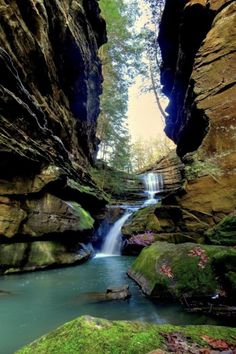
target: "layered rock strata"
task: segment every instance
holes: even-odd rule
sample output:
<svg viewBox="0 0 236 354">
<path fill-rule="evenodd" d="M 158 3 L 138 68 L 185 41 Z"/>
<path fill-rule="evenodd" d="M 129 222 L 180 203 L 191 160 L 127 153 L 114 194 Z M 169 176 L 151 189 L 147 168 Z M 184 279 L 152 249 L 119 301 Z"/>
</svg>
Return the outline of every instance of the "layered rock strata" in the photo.
<svg viewBox="0 0 236 354">
<path fill-rule="evenodd" d="M 166 196 L 160 204 L 146 211 L 148 215 L 144 218 L 145 211 L 141 210 L 132 216 L 123 229 L 128 241 L 136 235 L 145 234 L 149 229 L 157 241 L 168 241 L 168 243 L 158 242 L 143 250 L 129 273 L 139 284 L 148 295 L 163 298 L 169 297 L 178 299 L 182 296 L 192 299 L 200 296 L 202 303 L 196 302 L 199 310 L 209 311 L 208 305 L 213 303 L 209 298 L 217 294 L 219 309 L 224 309 L 225 302 L 229 301 L 235 306 L 235 284 L 236 266 L 235 260 L 236 224 L 235 210 L 236 206 L 236 51 L 236 2 L 231 0 L 195 0 L 179 1 L 167 0 L 160 27 L 159 41 L 163 60 L 161 75 L 163 90 L 170 100 L 167 110 L 166 133 L 177 145 L 177 153 L 184 164 L 185 181 L 182 189 Z M 195 246 L 188 241 L 208 244 Z M 228 312 L 234 313 L 234 307 Z M 223 317 L 228 314 L 223 311 Z M 179 245 L 172 243 L 185 243 Z"/>
<path fill-rule="evenodd" d="M 176 191 L 177 190 L 182 187 L 182 186 L 184 182 L 184 165 L 180 158 L 176 154 L 175 150 L 171 150 L 168 154 L 157 161 L 151 167 L 146 169 L 142 173 L 154 172 L 155 173 L 162 175 L 163 181 L 163 188 L 164 192 Z"/>
<path fill-rule="evenodd" d="M 161 76 L 164 92 L 170 99 L 170 103 L 167 109 L 168 114 L 165 130 L 167 134 L 177 145 L 177 153 L 187 165 L 185 169 L 187 180 L 185 187 L 186 194 L 177 197 L 174 203 L 185 209 L 192 210 L 196 216 L 207 215 L 215 223 L 236 209 L 236 66 L 236 5 L 234 1 L 211 0 L 207 1 L 198 0 L 180 1 L 176 2 L 167 0 L 160 28 L 159 41 L 163 59 L 163 63 Z"/>
<path fill-rule="evenodd" d="M 85 233 L 92 229 L 93 220 L 89 213 L 95 214 L 96 210 L 105 204 L 105 196 L 98 188 L 90 175 L 89 170 L 97 149 L 96 128 L 96 121 L 99 111 L 99 100 L 102 78 L 100 61 L 97 54 L 98 47 L 106 41 L 105 23 L 100 14 L 97 0 L 75 1 L 49 0 L 39 1 L 10 1 L 0 0 L 0 92 L 1 117 L 0 132 L 0 240 L 1 244 L 0 261 L 3 269 L 14 268 L 14 255 L 20 250 L 27 249 L 22 254 L 21 265 L 28 262 L 24 258 L 30 258 L 30 250 L 37 246 L 28 247 L 29 242 L 44 239 L 53 242 L 61 238 L 67 241 L 69 237 L 74 241 L 83 241 Z M 11 263 L 10 251 L 7 254 L 8 261 L 4 261 L 5 243 L 12 243 L 13 250 Z M 19 247 L 13 246 L 15 242 L 22 243 Z M 65 251 L 71 247 L 63 244 Z"/>
</svg>

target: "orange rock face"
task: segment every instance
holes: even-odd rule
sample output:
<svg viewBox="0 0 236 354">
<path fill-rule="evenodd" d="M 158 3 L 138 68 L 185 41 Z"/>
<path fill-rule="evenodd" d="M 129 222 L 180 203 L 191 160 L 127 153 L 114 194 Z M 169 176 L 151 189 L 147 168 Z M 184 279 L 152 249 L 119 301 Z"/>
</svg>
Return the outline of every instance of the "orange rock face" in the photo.
<svg viewBox="0 0 236 354">
<path fill-rule="evenodd" d="M 188 175 L 185 187 L 186 193 L 178 198 L 178 203 L 184 208 L 192 210 L 196 213 L 201 212 L 211 215 L 216 222 L 225 215 L 235 210 L 236 206 L 236 5 L 235 1 L 225 0 L 189 0 L 184 6 L 167 0 L 166 7 L 163 16 L 159 39 L 163 57 L 162 80 L 164 91 L 170 99 L 166 124 L 166 133 L 177 145 L 177 154 L 185 160 L 189 153 L 193 153 L 192 161 L 185 171 L 191 170 L 192 174 Z M 171 13 L 171 11 L 175 6 L 175 11 Z"/>
</svg>

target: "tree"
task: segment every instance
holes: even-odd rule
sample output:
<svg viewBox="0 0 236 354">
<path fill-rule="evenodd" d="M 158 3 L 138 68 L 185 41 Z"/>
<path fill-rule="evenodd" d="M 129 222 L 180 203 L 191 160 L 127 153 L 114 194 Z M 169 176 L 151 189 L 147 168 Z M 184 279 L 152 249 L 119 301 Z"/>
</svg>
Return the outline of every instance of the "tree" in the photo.
<svg viewBox="0 0 236 354">
<path fill-rule="evenodd" d="M 100 55 L 103 66 L 103 74 L 104 78 L 103 93 L 101 100 L 101 112 L 98 121 L 97 134 L 101 142 L 100 145 L 99 157 L 113 166 L 122 169 L 127 170 L 132 167 L 128 159 L 130 155 L 130 139 L 126 123 L 127 119 L 128 99 L 128 88 L 139 68 L 139 59 L 141 49 L 137 35 L 132 30 L 137 14 L 137 0 L 127 2 L 120 0 L 100 0 L 100 6 L 102 10 L 102 14 L 107 22 L 108 39 L 108 43 L 101 48 Z M 134 12 L 134 5 L 136 9 Z"/>
<path fill-rule="evenodd" d="M 166 117 L 166 115 L 161 103 L 160 99 L 162 95 L 161 91 L 160 76 L 160 71 L 161 55 L 159 46 L 157 40 L 157 35 L 165 2 L 164 0 L 145 0 L 149 7 L 150 13 L 150 19 L 145 25 L 142 32 L 145 50 L 146 62 L 146 68 L 145 75 L 149 72 L 148 81 L 146 77 L 145 91 L 151 91 L 154 93 L 155 99 L 164 122 Z"/>
<path fill-rule="evenodd" d="M 173 149 L 173 143 L 169 140 L 168 144 L 165 139 L 161 139 L 157 137 L 158 138 L 151 139 L 144 141 L 139 139 L 134 143 L 132 145 L 131 150 L 133 170 L 137 172 L 153 164 L 162 157 L 164 156 Z"/>
</svg>

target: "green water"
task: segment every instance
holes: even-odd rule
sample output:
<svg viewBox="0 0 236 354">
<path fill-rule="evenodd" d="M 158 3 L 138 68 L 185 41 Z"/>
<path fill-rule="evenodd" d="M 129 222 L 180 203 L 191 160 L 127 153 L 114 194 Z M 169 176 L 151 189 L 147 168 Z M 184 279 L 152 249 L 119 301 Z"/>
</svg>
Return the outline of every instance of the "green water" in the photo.
<svg viewBox="0 0 236 354">
<path fill-rule="evenodd" d="M 190 324 L 217 324 L 204 316 L 186 314 L 180 307 L 171 305 L 159 305 L 155 304 L 143 296 L 139 288 L 126 275 L 127 270 L 133 261 L 133 257 L 108 257 L 106 258 L 96 258 L 82 265 L 75 267 L 17 275 L 3 276 L 0 281 L 0 289 L 11 292 L 13 294 L 0 296 L 0 354 L 12 354 L 17 349 L 65 322 L 84 314 L 111 319 L 149 321 L 157 323 Z M 87 293 L 94 292 L 104 292 L 108 286 L 122 285 L 129 282 L 132 298 L 128 301 L 94 303 L 89 301 Z"/>
</svg>

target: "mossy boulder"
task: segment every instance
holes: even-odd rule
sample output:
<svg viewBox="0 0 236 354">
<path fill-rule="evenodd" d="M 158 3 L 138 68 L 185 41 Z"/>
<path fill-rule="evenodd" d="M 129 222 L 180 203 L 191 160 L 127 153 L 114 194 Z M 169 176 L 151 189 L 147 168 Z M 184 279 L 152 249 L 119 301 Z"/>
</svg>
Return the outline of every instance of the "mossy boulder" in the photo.
<svg viewBox="0 0 236 354">
<path fill-rule="evenodd" d="M 140 209 L 133 214 L 128 220 L 125 224 L 122 229 L 122 234 L 129 237 L 130 236 L 134 234 L 139 234 L 147 232 L 147 231 L 156 233 L 162 230 L 159 222 L 154 212 L 155 212 L 156 207 L 157 206 L 153 205 L 147 207 Z"/>
<path fill-rule="evenodd" d="M 207 348 L 208 345 L 203 336 L 207 336 L 214 340 L 223 340 L 230 343 L 231 348 L 235 346 L 236 340 L 236 329 L 216 326 L 184 326 L 158 325 L 139 322 L 117 321 L 110 321 L 103 319 L 95 318 L 88 316 L 83 316 L 61 326 L 52 332 L 44 336 L 16 352 L 16 354 L 43 354 L 47 353 L 54 354 L 62 353 L 65 354 L 69 353 L 98 354 L 143 354 L 158 349 L 164 353 L 168 352 L 168 344 L 165 338 L 167 334 L 172 335 L 177 333 L 186 343 L 187 348 L 193 345 L 197 348 Z"/>
<path fill-rule="evenodd" d="M 135 261 L 128 273 L 141 287 L 144 293 L 150 296 L 165 299 L 167 298 L 178 299 L 183 296 L 193 297 L 195 296 L 210 297 L 223 290 L 226 295 L 231 297 L 233 286 L 228 286 L 227 278 L 231 273 L 236 271 L 236 249 L 220 246 L 198 245 L 190 243 L 181 244 L 177 245 L 164 242 L 156 242 L 150 246 L 144 249 Z M 222 271 L 222 264 L 225 264 Z"/>
<path fill-rule="evenodd" d="M 212 244 L 224 245 L 229 246 L 235 246 L 236 244 L 236 214 L 232 215 L 227 216 L 222 220 L 214 227 L 206 232 L 206 237 L 208 242 Z"/>
</svg>

